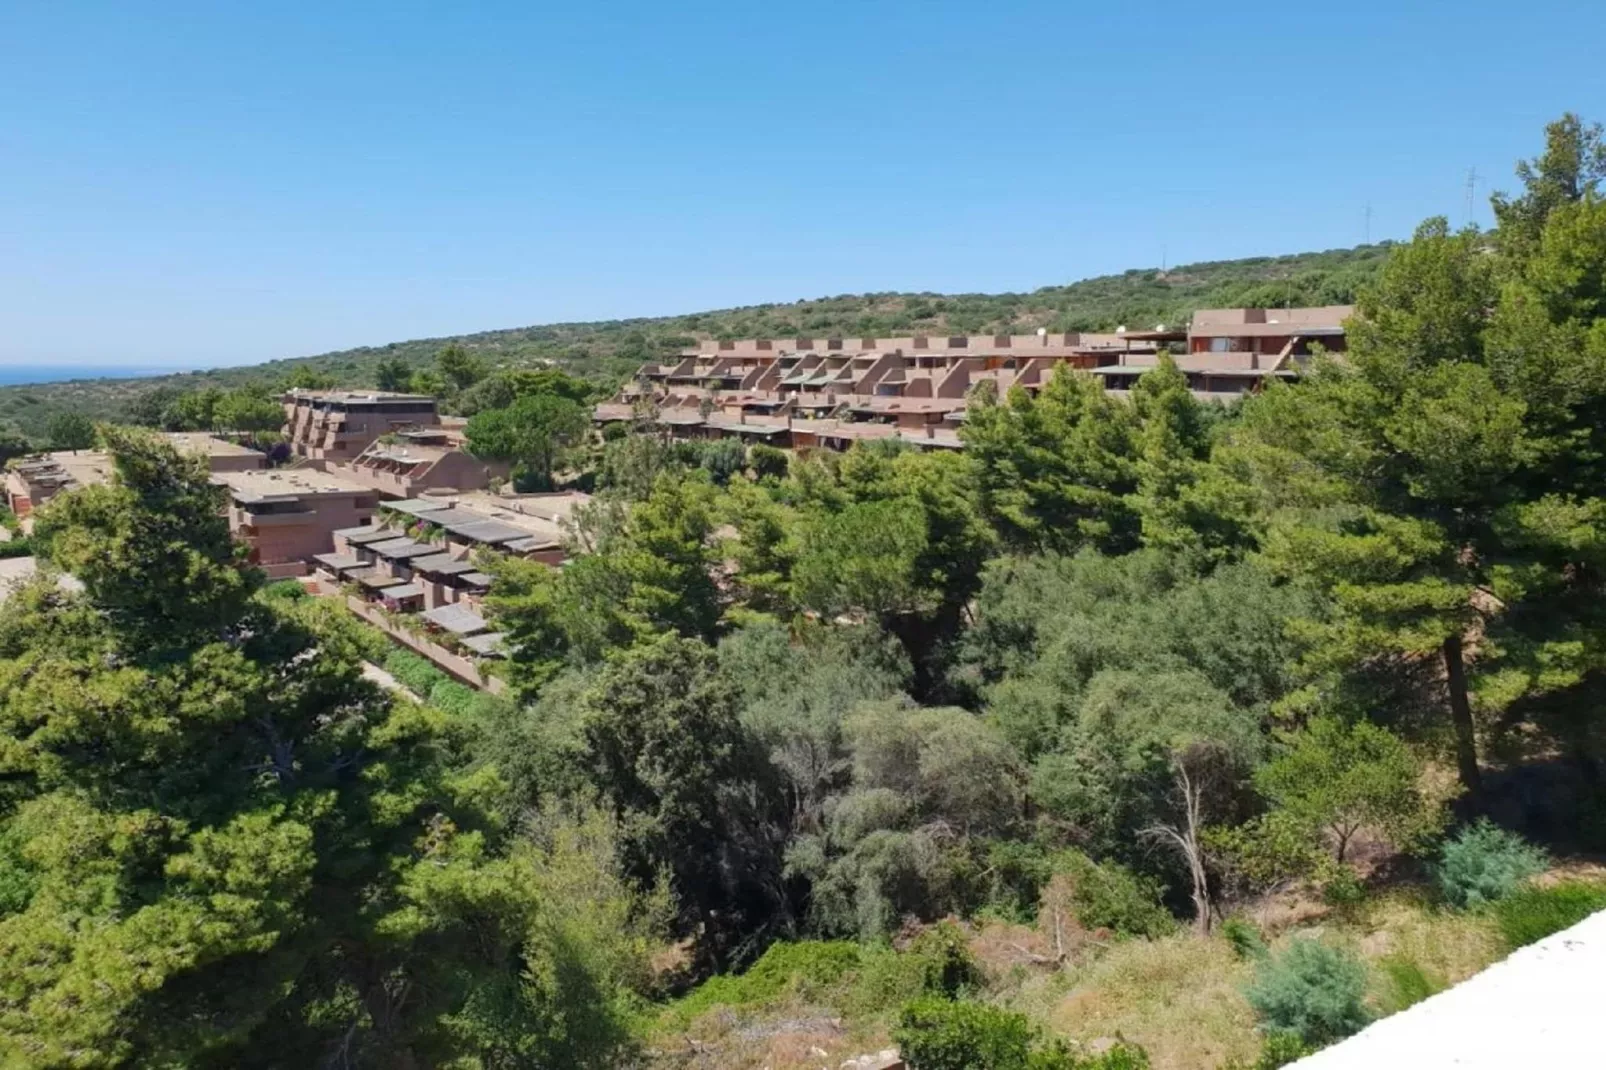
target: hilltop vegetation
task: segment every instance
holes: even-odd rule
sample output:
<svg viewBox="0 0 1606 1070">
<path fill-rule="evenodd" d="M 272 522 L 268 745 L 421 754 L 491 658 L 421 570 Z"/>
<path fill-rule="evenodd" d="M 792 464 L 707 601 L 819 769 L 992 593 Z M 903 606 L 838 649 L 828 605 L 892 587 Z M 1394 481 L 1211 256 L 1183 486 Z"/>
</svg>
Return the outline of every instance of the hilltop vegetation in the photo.
<svg viewBox="0 0 1606 1070">
<path fill-rule="evenodd" d="M 546 325 L 395 343 L 227 369 L 134 379 L 76 381 L 0 389 L 0 429 L 9 425 L 40 441 L 54 413 L 70 409 L 97 419 L 123 419 L 137 395 L 156 388 L 190 391 L 281 384 L 300 369 L 348 386 L 375 386 L 381 361 L 399 362 L 412 370 L 430 366 L 440 349 L 454 342 L 493 367 L 528 367 L 549 363 L 603 384 L 622 379 L 642 363 L 665 355 L 700 337 L 724 338 L 826 334 L 884 336 L 917 331 L 958 332 L 1110 329 L 1118 325 L 1178 322 L 1197 308 L 1349 303 L 1376 274 L 1391 246 L 1385 243 L 1342 250 L 1184 265 L 1166 271 L 1136 270 L 1021 294 L 882 294 L 848 295 L 663 318 Z"/>
</svg>

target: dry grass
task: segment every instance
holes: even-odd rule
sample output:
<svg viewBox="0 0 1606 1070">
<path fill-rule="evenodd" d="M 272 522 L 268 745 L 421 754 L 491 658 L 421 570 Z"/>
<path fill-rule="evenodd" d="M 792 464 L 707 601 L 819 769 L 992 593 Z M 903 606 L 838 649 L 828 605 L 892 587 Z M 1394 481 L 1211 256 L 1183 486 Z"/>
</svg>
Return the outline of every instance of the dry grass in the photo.
<svg viewBox="0 0 1606 1070">
<path fill-rule="evenodd" d="M 1150 941 L 1135 940 L 1118 942 L 1084 964 L 1070 966 L 1060 975 L 1023 987 L 1017 1004 L 1051 1031 L 1083 1042 L 1117 1036 L 1145 1047 L 1155 1070 L 1209 1070 L 1232 1058 L 1251 1060 L 1258 1050 L 1253 1015 L 1241 992 L 1252 971 L 1221 938 L 1201 939 L 1188 933 Z"/>
</svg>

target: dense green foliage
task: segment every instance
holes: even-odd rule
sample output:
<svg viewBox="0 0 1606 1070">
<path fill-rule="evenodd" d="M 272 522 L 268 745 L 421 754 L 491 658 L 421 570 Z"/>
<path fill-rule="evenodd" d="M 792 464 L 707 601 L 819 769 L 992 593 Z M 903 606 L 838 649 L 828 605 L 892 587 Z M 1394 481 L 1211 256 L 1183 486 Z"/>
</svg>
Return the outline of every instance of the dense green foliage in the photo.
<svg viewBox="0 0 1606 1070">
<path fill-rule="evenodd" d="M 1010 971 L 1085 969 L 1128 948 L 1217 948 L 1216 967 L 1255 974 L 1246 996 L 1269 1036 L 1260 1064 L 1274 1066 L 1435 988 L 1441 964 L 1397 953 L 1368 1003 L 1368 967 L 1332 942 L 1264 935 L 1241 920 L 1262 891 L 1318 892 L 1344 919 L 1427 858 L 1452 910 L 1438 916 L 1526 942 L 1598 904 L 1594 888 L 1528 886 L 1546 856 L 1504 826 L 1557 837 L 1599 824 L 1606 685 L 1606 222 L 1598 132 L 1570 119 L 1556 125 L 1492 235 L 1428 222 L 1378 268 L 1374 249 L 1289 286 L 1299 300 L 1359 299 L 1349 354 L 1227 408 L 1197 401 L 1168 357 L 1121 400 L 1067 369 L 1037 391 L 973 398 L 961 452 L 921 452 L 893 441 L 789 457 L 732 443 L 676 443 L 645 427 L 586 433 L 593 384 L 554 367 L 511 367 L 552 340 L 476 341 L 294 367 L 300 385 L 373 373 L 464 412 L 474 450 L 515 463 L 528 481 L 595 488 L 571 519 L 563 567 L 486 552 L 487 614 L 505 636 L 507 697 L 480 694 L 342 617 L 335 602 L 268 588 L 230 542 L 221 500 L 201 467 L 141 433 L 101 426 L 118 478 L 42 507 L 32 541 L 47 568 L 7 603 L 0 633 L 0 1061 L 31 1065 L 629 1066 L 643 1035 L 717 1013 L 817 1002 L 880 1017 L 916 1067 L 1142 1067 L 1146 1057 L 1127 1045 L 1089 1056 L 1038 1034 L 969 945 L 976 924 L 1037 927 Z M 1084 291 L 1020 299 L 874 299 L 659 324 L 665 330 L 772 333 L 946 325 L 1078 324 Z M 267 423 L 263 392 L 236 386 L 142 398 L 142 423 L 239 429 Z M 1187 286 L 1224 304 L 1271 300 L 1191 269 L 1106 292 L 1103 311 L 1170 319 Z M 673 341 L 638 324 L 606 352 L 646 360 Z M 362 679 L 362 661 L 382 663 L 415 699 L 384 694 Z M 1201 940 L 1225 916 L 1226 944 Z"/>
</svg>

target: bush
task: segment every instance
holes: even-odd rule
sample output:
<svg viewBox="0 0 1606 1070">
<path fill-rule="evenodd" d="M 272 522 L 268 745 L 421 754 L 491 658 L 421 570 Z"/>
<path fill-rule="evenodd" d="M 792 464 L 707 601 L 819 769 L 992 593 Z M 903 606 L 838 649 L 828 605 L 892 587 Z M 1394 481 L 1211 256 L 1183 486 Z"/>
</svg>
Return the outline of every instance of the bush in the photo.
<svg viewBox="0 0 1606 1070">
<path fill-rule="evenodd" d="M 772 1003 L 786 995 L 797 994 L 807 998 L 838 982 L 860 965 L 861 955 L 857 944 L 845 941 L 803 941 L 773 944 L 745 973 L 713 977 L 673 1006 L 673 1014 L 685 1021 L 715 1006 L 745 1007 Z"/>
<path fill-rule="evenodd" d="M 1120 934 L 1152 938 L 1168 934 L 1176 928 L 1176 920 L 1160 902 L 1163 889 L 1158 883 L 1136 874 L 1116 862 L 1095 862 L 1086 855 L 1072 851 L 1055 858 L 1054 869 L 1071 880 L 1070 899 L 1077 921 L 1087 929 L 1108 929 Z"/>
<path fill-rule="evenodd" d="M 734 477 L 740 474 L 746 467 L 746 449 L 739 440 L 722 438 L 708 443 L 701 457 L 700 466 L 708 472 L 713 482 L 719 486 L 725 486 Z"/>
<path fill-rule="evenodd" d="M 1481 819 L 1444 844 L 1436 871 L 1436 877 L 1441 893 L 1448 903 L 1465 908 L 1496 901 L 1515 891 L 1526 879 L 1543 871 L 1547 863 L 1545 854 L 1515 834 L 1494 825 L 1486 819 Z"/>
<path fill-rule="evenodd" d="M 1267 947 L 1259 930 L 1252 922 L 1240 917 L 1230 917 L 1223 922 L 1220 931 L 1239 959 L 1259 959 L 1267 953 Z"/>
<path fill-rule="evenodd" d="M 1245 995 L 1267 1031 L 1291 1033 L 1307 1043 L 1321 1044 L 1340 1039 L 1365 1026 L 1371 1017 L 1363 1002 L 1367 984 L 1366 964 L 1346 952 L 1313 939 L 1299 939 L 1290 943 L 1281 953 L 1263 960 Z"/>
<path fill-rule="evenodd" d="M 1149 1070 L 1150 1062 L 1144 1049 L 1134 1045 L 1118 1042 L 1100 1054 L 1083 1056 L 1060 1041 L 1030 1053 L 1026 1065 L 1028 1070 Z"/>
<path fill-rule="evenodd" d="M 789 456 L 784 450 L 758 442 L 749 449 L 749 462 L 757 479 L 762 480 L 782 480 L 789 470 Z"/>
<path fill-rule="evenodd" d="M 299 581 L 292 579 L 285 579 L 266 584 L 262 589 L 262 593 L 265 597 L 292 601 L 307 598 L 307 592 Z"/>
<path fill-rule="evenodd" d="M 1316 1049 L 1293 1034 L 1285 1033 L 1273 1033 L 1264 1039 L 1261 1052 L 1251 1070 L 1277 1070 L 1314 1053 Z"/>
<path fill-rule="evenodd" d="M 905 1006 L 891 1037 L 911 1070 L 1027 1070 L 1034 1032 L 1026 1016 L 979 1003 L 928 997 Z"/>
<path fill-rule="evenodd" d="M 30 538 L 26 536 L 15 536 L 9 540 L 0 543 L 0 559 L 33 556 L 36 552 L 36 548 Z"/>
<path fill-rule="evenodd" d="M 912 943 L 908 953 L 920 963 L 923 992 L 952 999 L 985 986 L 986 978 L 980 965 L 971 954 L 962 931 L 951 923 L 943 922 L 924 933 Z"/>
<path fill-rule="evenodd" d="M 1506 895 L 1494 904 L 1493 912 L 1503 938 L 1512 950 L 1528 945 L 1578 923 L 1597 911 L 1606 909 L 1606 888 L 1599 884 L 1577 881 L 1571 881 L 1544 888 L 1529 886 Z"/>
</svg>

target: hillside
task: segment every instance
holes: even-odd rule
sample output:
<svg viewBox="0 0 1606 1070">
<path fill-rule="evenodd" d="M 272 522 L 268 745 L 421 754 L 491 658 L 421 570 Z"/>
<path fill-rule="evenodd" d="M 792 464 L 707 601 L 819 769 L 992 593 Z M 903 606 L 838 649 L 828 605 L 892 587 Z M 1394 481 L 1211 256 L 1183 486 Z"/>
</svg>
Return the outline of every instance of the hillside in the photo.
<svg viewBox="0 0 1606 1070">
<path fill-rule="evenodd" d="M 1006 331 L 1110 329 L 1118 325 L 1175 322 L 1201 307 L 1267 306 L 1347 303 L 1375 274 L 1392 245 L 1383 243 L 1330 251 L 1192 264 L 1161 271 L 1139 269 L 1024 293 L 946 295 L 885 293 L 837 296 L 668 317 L 545 325 L 401 342 L 226 369 L 134 379 L 96 379 L 0 388 L 0 427 L 14 426 L 30 436 L 42 436 L 51 414 L 69 408 L 97 418 L 118 418 L 131 398 L 154 387 L 235 387 L 254 381 L 277 381 L 301 364 L 332 375 L 344 385 L 372 385 L 374 367 L 381 358 L 399 358 L 415 365 L 427 363 L 444 344 L 455 340 L 501 366 L 553 361 L 576 373 L 599 379 L 622 378 L 643 362 L 695 339 L 827 334 L 882 336 L 921 331 L 963 333 Z M 227 338 L 216 340 L 219 349 L 227 349 Z"/>
</svg>

